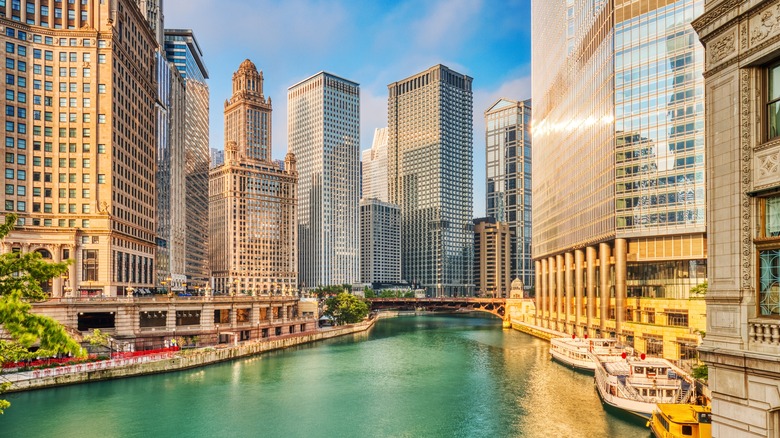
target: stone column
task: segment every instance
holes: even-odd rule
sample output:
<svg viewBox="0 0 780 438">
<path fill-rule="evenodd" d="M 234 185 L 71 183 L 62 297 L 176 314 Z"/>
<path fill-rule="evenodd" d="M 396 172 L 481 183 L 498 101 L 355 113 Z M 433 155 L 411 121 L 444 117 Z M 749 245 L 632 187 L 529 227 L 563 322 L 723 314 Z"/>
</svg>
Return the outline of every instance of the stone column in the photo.
<svg viewBox="0 0 780 438">
<path fill-rule="evenodd" d="M 573 252 L 567 252 L 564 254 L 565 266 L 564 276 L 565 292 L 565 310 L 564 310 L 566 326 L 568 327 L 572 314 L 573 302 L 574 280 L 573 276 L 574 272 L 573 261 Z M 571 333 L 576 333 L 576 326 L 575 326 Z"/>
<path fill-rule="evenodd" d="M 548 257 L 548 288 L 550 299 L 548 304 L 549 308 L 550 324 L 549 328 L 555 328 L 557 320 L 557 294 L 556 273 L 557 269 L 555 257 Z"/>
<path fill-rule="evenodd" d="M 64 281 L 62 276 L 58 276 L 52 279 L 52 297 L 62 297 L 63 293 Z M 62 252 L 61 245 L 56 245 L 48 246 L 47 244 L 47 248 L 52 254 L 52 260 L 55 262 L 61 262 Z"/>
<path fill-rule="evenodd" d="M 561 330 L 562 328 L 561 324 L 565 325 L 565 317 L 566 313 L 564 307 L 564 268 L 565 270 L 564 262 L 564 258 L 562 254 L 556 255 L 556 308 L 556 321 L 557 319 L 556 329 Z"/>
<path fill-rule="evenodd" d="M 540 299 L 542 294 L 541 286 L 542 288 L 541 273 L 541 262 L 538 260 L 534 261 L 535 273 L 535 280 L 536 290 L 534 299 L 535 309 L 535 325 L 541 325 L 542 312 L 541 307 L 541 303 Z"/>
<path fill-rule="evenodd" d="M 610 292 L 609 288 L 610 284 L 609 279 L 610 281 L 610 247 L 608 243 L 599 243 L 599 265 L 600 289 L 600 328 L 602 333 L 602 337 L 607 337 L 606 332 L 606 321 L 609 315 L 608 311 L 610 300 Z"/>
<path fill-rule="evenodd" d="M 615 290 L 616 332 L 619 336 L 622 332 L 622 327 L 625 319 L 626 311 L 627 281 L 626 277 L 627 239 L 616 239 L 614 251 L 615 261 Z"/>
<path fill-rule="evenodd" d="M 597 251 L 595 247 L 590 246 L 586 248 L 586 286 L 587 304 L 586 323 L 589 331 L 593 329 L 593 325 L 595 321 L 596 292 L 596 269 Z"/>
<path fill-rule="evenodd" d="M 69 275 L 68 282 L 71 289 L 71 297 L 75 297 L 79 295 L 78 291 L 79 285 L 77 278 L 77 264 L 76 249 L 76 245 L 70 244 L 66 246 L 69 250 L 71 262 L 69 266 Z"/>
<path fill-rule="evenodd" d="M 176 306 L 172 303 L 167 304 L 166 325 L 166 332 L 174 332 L 176 327 Z"/>
<path fill-rule="evenodd" d="M 583 269 L 585 254 L 580 248 L 574 251 L 574 278 L 575 300 L 575 325 L 579 328 L 582 322 L 582 318 L 581 318 L 583 306 Z M 581 335 L 584 333 L 578 333 Z"/>
<path fill-rule="evenodd" d="M 548 259 L 542 259 L 540 265 L 541 263 L 541 274 L 540 272 L 541 280 L 540 286 L 541 290 L 541 306 L 540 313 L 542 320 L 547 321 L 549 317 L 546 314 L 548 307 L 549 292 L 548 273 Z M 546 327 L 546 323 L 541 325 Z"/>
</svg>

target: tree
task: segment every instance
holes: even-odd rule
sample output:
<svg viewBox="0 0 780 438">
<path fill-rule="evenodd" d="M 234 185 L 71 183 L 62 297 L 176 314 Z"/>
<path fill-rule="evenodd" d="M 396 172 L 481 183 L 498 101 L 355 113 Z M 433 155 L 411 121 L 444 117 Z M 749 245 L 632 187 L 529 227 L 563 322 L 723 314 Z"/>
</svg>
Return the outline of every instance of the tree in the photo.
<svg viewBox="0 0 780 438">
<path fill-rule="evenodd" d="M 328 298 L 325 303 L 327 309 L 323 314 L 333 317 L 337 324 L 352 324 L 363 320 L 369 314 L 369 307 L 366 302 L 353 295 L 346 292 L 342 292 L 335 296 Z"/>
<path fill-rule="evenodd" d="M 111 338 L 109 334 L 105 333 L 98 329 L 94 329 L 93 332 L 85 336 L 84 335 L 84 340 L 88 342 L 92 346 L 108 348 L 110 356 L 111 352 Z"/>
<path fill-rule="evenodd" d="M 702 297 L 707 294 L 708 286 L 708 282 L 704 282 L 699 284 L 695 286 L 690 289 L 690 293 L 691 297 Z"/>
<path fill-rule="evenodd" d="M 69 261 L 57 263 L 48 262 L 42 259 L 41 254 L 35 252 L 25 253 L 12 252 L 0 255 L 0 324 L 11 337 L 10 341 L 0 341 L 0 363 L 16 361 L 33 357 L 53 356 L 62 353 L 82 356 L 87 355 L 79 344 L 68 335 L 63 326 L 53 319 L 45 316 L 33 314 L 30 302 L 41 301 L 47 298 L 40 285 L 67 271 Z M 4 239 L 13 228 L 16 221 L 16 215 L 6 215 L 4 224 L 0 225 L 0 240 Z M 10 405 L 6 400 L 0 400 L 0 413 Z M 37 348 L 34 352 L 30 350 L 37 342 Z M 8 388 L 0 385 L 0 393 Z"/>
<path fill-rule="evenodd" d="M 697 379 L 706 382 L 708 379 L 708 369 L 707 365 L 703 364 L 693 368 L 692 372 L 692 376 Z"/>
<path fill-rule="evenodd" d="M 364 297 L 368 299 L 369 298 L 376 298 L 376 293 L 371 289 L 367 286 L 365 286 L 363 291 L 364 293 Z"/>
</svg>

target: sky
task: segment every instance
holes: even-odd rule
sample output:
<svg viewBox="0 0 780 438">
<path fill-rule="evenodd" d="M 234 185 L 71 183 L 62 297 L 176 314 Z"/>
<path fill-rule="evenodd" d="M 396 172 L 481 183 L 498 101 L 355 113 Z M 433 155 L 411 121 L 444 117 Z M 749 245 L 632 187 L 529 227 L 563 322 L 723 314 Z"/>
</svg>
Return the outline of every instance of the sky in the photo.
<svg viewBox="0 0 780 438">
<path fill-rule="evenodd" d="M 232 75 L 244 59 L 250 59 L 264 74 L 264 95 L 272 99 L 272 156 L 282 160 L 287 151 L 287 88 L 322 70 L 360 83 L 361 150 L 370 149 L 375 129 L 387 126 L 387 85 L 415 74 L 439 63 L 473 78 L 474 125 L 474 217 L 485 217 L 485 145 L 484 112 L 500 97 L 519 100 L 531 98 L 531 48 L 530 0 L 437 0 L 379 1 L 361 0 L 347 1 L 286 0 L 272 1 L 244 0 L 165 0 L 164 7 L 165 28 L 191 28 L 202 50 L 209 74 L 210 102 L 210 144 L 212 148 L 223 149 L 223 102 L 231 96 Z"/>
</svg>

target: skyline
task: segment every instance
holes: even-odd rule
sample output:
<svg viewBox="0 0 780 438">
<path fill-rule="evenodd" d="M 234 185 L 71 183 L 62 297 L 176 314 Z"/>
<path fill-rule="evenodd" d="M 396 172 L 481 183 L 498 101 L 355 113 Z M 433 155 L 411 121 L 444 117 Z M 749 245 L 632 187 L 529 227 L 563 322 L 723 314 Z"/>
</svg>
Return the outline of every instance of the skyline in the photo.
<svg viewBox="0 0 780 438">
<path fill-rule="evenodd" d="M 294 84 L 323 70 L 359 83 L 361 88 L 360 151 L 370 148 L 375 128 L 387 127 L 387 85 L 437 64 L 442 64 L 474 78 L 474 217 L 485 216 L 485 136 L 484 111 L 500 97 L 522 100 L 530 99 L 530 0 L 503 2 L 484 0 L 468 0 L 425 2 L 411 0 L 381 4 L 365 4 L 346 0 L 326 3 L 307 0 L 289 2 L 265 1 L 260 9 L 249 0 L 169 0 L 165 5 L 165 28 L 191 28 L 204 54 L 205 63 L 209 71 L 210 105 L 210 148 L 224 149 L 222 112 L 225 100 L 231 96 L 231 74 L 244 59 L 250 59 L 264 75 L 265 96 L 271 98 L 277 113 L 285 116 L 274 118 L 272 129 L 272 159 L 283 159 L 287 151 L 287 89 Z M 399 42 L 398 34 L 410 36 Z"/>
</svg>

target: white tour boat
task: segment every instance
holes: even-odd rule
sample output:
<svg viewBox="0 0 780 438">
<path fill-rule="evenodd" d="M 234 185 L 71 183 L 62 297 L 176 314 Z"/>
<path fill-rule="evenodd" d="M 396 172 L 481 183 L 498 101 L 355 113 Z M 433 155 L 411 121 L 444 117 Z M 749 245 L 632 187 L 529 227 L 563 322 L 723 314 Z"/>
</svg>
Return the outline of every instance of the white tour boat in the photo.
<svg viewBox="0 0 780 438">
<path fill-rule="evenodd" d="M 601 357 L 605 361 L 621 359 L 621 354 L 625 351 L 624 347 L 617 343 L 616 339 L 604 338 L 576 338 L 561 337 L 551 339 L 550 353 L 553 359 L 578 370 L 593 372 L 596 368 L 596 364 L 591 353 Z"/>
<path fill-rule="evenodd" d="M 667 360 L 659 358 L 645 358 L 643 353 L 641 358 L 629 357 L 619 361 L 610 361 L 596 360 L 595 384 L 602 401 L 608 405 L 648 419 L 658 403 L 673 404 L 688 403 L 695 398 L 695 385 L 692 379 L 686 374 Z"/>
</svg>

